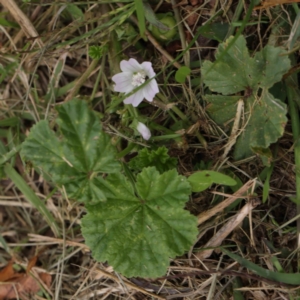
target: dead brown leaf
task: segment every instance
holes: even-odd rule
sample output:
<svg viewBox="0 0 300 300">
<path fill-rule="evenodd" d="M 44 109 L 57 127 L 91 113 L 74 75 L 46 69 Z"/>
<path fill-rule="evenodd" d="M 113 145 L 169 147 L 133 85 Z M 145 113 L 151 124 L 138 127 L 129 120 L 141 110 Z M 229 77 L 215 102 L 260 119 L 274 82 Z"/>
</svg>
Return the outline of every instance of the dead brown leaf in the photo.
<svg viewBox="0 0 300 300">
<path fill-rule="evenodd" d="M 42 272 L 38 273 L 35 271 L 30 272 L 33 267 L 35 266 L 38 256 L 34 256 L 29 262 L 26 269 L 26 274 L 25 271 L 18 273 L 13 268 L 14 261 L 12 259 L 0 272 L 0 300 L 18 299 L 20 298 L 24 300 L 29 299 L 26 295 L 37 293 L 41 288 L 43 286 L 50 289 L 52 278 L 50 274 Z"/>
<path fill-rule="evenodd" d="M 36 264 L 38 257 L 37 255 L 35 256 L 31 259 L 30 260 L 27 265 L 26 271 L 27 275 L 30 271 Z"/>
<path fill-rule="evenodd" d="M 0 272 L 0 283 L 5 281 L 9 280 L 14 277 L 15 273 L 15 272 L 13 268 L 13 261 L 10 261 Z"/>
<path fill-rule="evenodd" d="M 40 278 L 34 278 L 32 274 L 24 274 L 12 281 L 8 282 L 0 283 L 0 300 L 6 300 L 19 298 L 26 299 L 28 294 L 34 294 L 38 292 L 41 288 L 42 283 L 49 287 L 51 283 L 51 275 L 46 273 L 39 273 L 38 276 Z"/>
</svg>

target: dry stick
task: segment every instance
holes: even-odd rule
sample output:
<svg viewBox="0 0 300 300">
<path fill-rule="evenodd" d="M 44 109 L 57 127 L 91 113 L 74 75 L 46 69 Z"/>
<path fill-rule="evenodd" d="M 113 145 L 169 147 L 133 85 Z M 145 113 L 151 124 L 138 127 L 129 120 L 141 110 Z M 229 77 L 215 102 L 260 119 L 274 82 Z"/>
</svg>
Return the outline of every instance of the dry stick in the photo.
<svg viewBox="0 0 300 300">
<path fill-rule="evenodd" d="M 0 3 L 10 12 L 13 17 L 21 27 L 27 37 L 28 38 L 37 37 L 38 35 L 37 31 L 28 18 L 22 11 L 14 1 L 15 0 L 0 0 Z M 43 43 L 38 37 L 37 40 L 40 47 L 43 47 Z"/>
<path fill-rule="evenodd" d="M 15 0 L 0 0 L 0 2 L 10 13 L 20 26 L 27 37 L 28 38 L 37 37 L 38 35 L 37 31 L 28 18 L 22 11 L 14 1 Z M 19 76 L 25 88 L 30 88 L 28 82 L 24 79 L 26 78 L 27 80 L 27 77 L 23 71 L 19 70 Z M 39 116 L 34 100 L 33 96 L 29 93 L 28 93 L 34 109 L 37 118 L 39 118 Z M 44 46 L 43 42 L 38 38 L 36 40 L 38 44 L 42 49 Z"/>
<path fill-rule="evenodd" d="M 207 244 L 201 248 L 203 248 L 218 247 L 227 236 L 238 226 L 251 211 L 253 209 L 262 202 L 258 199 L 254 199 L 246 203 L 242 209 L 232 218 L 214 235 Z M 203 251 L 196 254 L 197 258 L 202 259 L 204 259 L 210 256 L 214 250 L 215 249 L 208 249 Z"/>
<path fill-rule="evenodd" d="M 250 180 L 246 183 L 236 192 L 233 195 L 229 197 L 213 208 L 209 210 L 203 212 L 197 216 L 198 220 L 198 225 L 202 224 L 203 223 L 210 218 L 214 216 L 232 203 L 238 198 L 244 198 L 247 196 L 243 196 L 248 189 L 252 187 L 255 182 L 255 178 L 254 180 Z"/>
<path fill-rule="evenodd" d="M 64 244 L 68 246 L 79 247 L 87 251 L 91 250 L 89 248 L 89 247 L 84 244 L 77 242 L 70 241 L 68 240 L 64 241 L 63 239 L 56 238 L 45 236 L 34 234 L 28 234 L 29 240 L 31 242 L 50 242 L 54 244 Z"/>
<path fill-rule="evenodd" d="M 176 59 L 163 49 L 163 48 L 158 42 L 151 34 L 148 30 L 145 30 L 145 34 L 148 38 L 149 40 L 157 50 L 171 62 L 172 62 L 175 67 L 179 69 L 180 67 L 181 69 L 181 63 L 180 65 L 177 61 L 173 61 Z M 132 18 L 136 18 L 134 17 L 132 16 Z"/>
<path fill-rule="evenodd" d="M 98 59 L 94 59 L 91 63 L 87 69 L 82 75 L 82 76 L 77 79 L 74 86 L 66 97 L 64 101 L 65 102 L 72 100 L 78 93 L 81 87 L 85 82 L 91 75 L 91 74 L 97 66 L 97 65 L 99 61 Z"/>
<path fill-rule="evenodd" d="M 238 101 L 236 114 L 230 137 L 229 138 L 227 143 L 224 148 L 224 152 L 220 159 L 222 162 L 226 158 L 229 152 L 233 146 L 236 142 L 237 137 L 242 133 L 242 130 L 239 131 L 240 127 L 239 125 L 244 106 L 244 102 L 243 99 L 241 99 Z"/>
<path fill-rule="evenodd" d="M 28 234 L 29 238 L 29 241 L 36 242 L 43 242 L 48 241 L 46 242 L 51 242 L 54 244 L 64 244 L 68 246 L 80 247 L 84 250 L 89 250 L 89 247 L 84 244 L 67 240 L 65 241 L 62 239 L 55 238 L 33 234 Z M 165 299 L 165 298 L 154 294 L 143 289 L 131 283 L 124 281 L 123 282 L 126 286 L 143 293 L 151 296 L 158 299 Z M 116 282 L 120 282 L 120 281 L 118 277 L 111 274 L 110 273 L 100 269 L 98 269 L 93 272 L 101 273 L 105 276 L 116 281 Z"/>
<path fill-rule="evenodd" d="M 171 3 L 173 7 L 174 15 L 174 16 L 176 20 L 179 34 L 180 38 L 181 44 L 182 49 L 185 49 L 187 45 L 185 34 L 181 20 L 179 10 L 177 5 L 176 4 L 176 0 L 171 0 Z M 190 66 L 190 61 L 189 52 L 186 52 L 184 56 L 183 57 L 185 65 L 188 67 Z"/>
<path fill-rule="evenodd" d="M 122 283 L 123 285 L 124 283 L 127 287 L 143 293 L 144 294 L 151 296 L 158 299 L 164 300 L 166 298 L 157 295 L 137 286 L 134 284 L 130 282 L 128 282 L 123 280 Z M 94 272 L 103 274 L 104 276 L 109 278 L 121 284 L 120 279 L 116 276 L 110 273 L 100 269 L 98 269 L 94 271 Z"/>
</svg>

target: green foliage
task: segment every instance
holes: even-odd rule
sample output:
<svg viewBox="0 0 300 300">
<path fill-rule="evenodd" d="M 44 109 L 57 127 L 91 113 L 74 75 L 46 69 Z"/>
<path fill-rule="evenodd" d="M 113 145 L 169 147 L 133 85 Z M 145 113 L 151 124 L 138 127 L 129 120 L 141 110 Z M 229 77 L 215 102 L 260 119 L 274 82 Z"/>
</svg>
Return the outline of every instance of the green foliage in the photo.
<svg viewBox="0 0 300 300">
<path fill-rule="evenodd" d="M 0 85 L 4 80 L 8 80 L 8 78 L 6 77 L 10 76 L 11 73 L 15 72 L 16 68 L 17 68 L 18 64 L 17 62 L 9 62 L 5 65 L 2 65 L 0 62 Z"/>
<path fill-rule="evenodd" d="M 89 56 L 93 59 L 100 59 L 107 50 L 107 46 L 91 46 L 89 49 Z"/>
<path fill-rule="evenodd" d="M 20 190 L 22 194 L 27 200 L 30 203 L 40 212 L 43 217 L 47 222 L 52 229 L 56 237 L 60 236 L 59 229 L 58 225 L 46 206 L 46 205 L 34 192 L 28 185 L 24 179 L 22 177 L 14 168 L 11 164 L 7 163 L 4 168 L 5 173 L 10 180 L 14 183 L 16 187 Z"/>
<path fill-rule="evenodd" d="M 300 273 L 289 273 L 275 272 L 268 269 L 266 269 L 262 268 L 248 260 L 233 253 L 225 249 L 222 249 L 222 253 L 223 252 L 234 260 L 236 261 L 243 266 L 250 270 L 257 275 L 267 279 L 281 283 L 285 283 L 287 284 L 300 286 Z"/>
<path fill-rule="evenodd" d="M 20 28 L 19 24 L 14 22 L 9 21 L 4 18 L 1 17 L 2 14 L 0 14 L 0 25 L 5 26 L 3 27 L 19 28 Z"/>
<path fill-rule="evenodd" d="M 152 166 L 157 168 L 156 169 L 161 173 L 176 168 L 177 164 L 177 159 L 175 158 L 171 158 L 168 153 L 168 149 L 165 146 L 161 147 L 156 150 L 149 150 L 145 148 L 140 151 L 139 152 L 137 156 L 132 159 L 129 163 L 129 167 L 133 169 L 138 171 L 143 169 L 143 168 Z"/>
<path fill-rule="evenodd" d="M 300 12 L 299 10 L 295 19 L 289 36 L 287 43 L 288 50 L 291 51 L 293 48 L 295 44 L 299 38 L 300 34 Z"/>
<path fill-rule="evenodd" d="M 140 32 L 141 37 L 144 38 L 146 27 L 145 16 L 144 5 L 143 1 L 139 0 L 134 0 L 135 7 L 138 21 L 138 24 Z"/>
<path fill-rule="evenodd" d="M 191 185 L 193 193 L 194 192 L 200 192 L 205 190 L 210 187 L 213 183 L 224 185 L 233 186 L 237 184 L 235 180 L 228 176 L 221 173 L 215 171 L 205 170 L 206 171 L 201 171 L 193 173 L 192 175 L 188 177 L 188 180 Z"/>
<path fill-rule="evenodd" d="M 268 91 L 276 82 L 280 81 L 282 77 L 290 68 L 290 61 L 285 52 L 280 48 L 276 48 L 268 45 L 261 51 L 256 53 L 252 59 L 249 55 L 245 38 L 241 35 L 229 50 L 226 49 L 232 38 L 219 45 L 216 55 L 217 62 L 213 68 L 211 62 L 205 61 L 202 68 L 202 73 L 205 84 L 209 87 L 212 92 L 220 93 L 223 95 L 207 95 L 206 100 L 210 103 L 208 110 L 215 121 L 221 125 L 231 120 L 235 116 L 236 110 L 236 102 L 241 98 L 244 100 L 246 121 L 243 125 L 243 132 L 238 139 L 235 147 L 234 158 L 241 159 L 249 156 L 253 154 L 255 148 L 268 148 L 270 144 L 275 142 L 282 136 L 287 119 L 285 115 L 287 111 L 286 105 L 276 98 Z M 234 93 L 244 92 L 244 96 L 233 96 Z"/>
<path fill-rule="evenodd" d="M 157 27 L 152 25 L 150 26 L 150 30 L 155 38 L 161 41 L 165 41 L 165 42 L 169 41 L 177 34 L 178 30 L 177 31 L 176 21 L 173 15 L 168 13 L 164 14 L 157 14 L 156 16 L 160 23 L 168 27 L 168 29 L 166 29 L 161 26 Z"/>
<path fill-rule="evenodd" d="M 190 75 L 191 69 L 185 66 L 183 66 L 177 70 L 175 74 L 175 80 L 180 83 L 184 83 L 186 79 L 187 76 Z"/>
<path fill-rule="evenodd" d="M 73 100 L 58 107 L 58 117 L 56 121 L 59 126 L 62 136 L 58 137 L 50 127 L 47 121 L 41 121 L 32 128 L 30 133 L 22 147 L 21 154 L 22 158 L 31 161 L 35 167 L 40 169 L 50 175 L 54 183 L 65 187 L 69 197 L 86 202 L 91 202 L 106 201 L 103 191 L 107 188 L 105 182 L 101 175 L 104 173 L 112 173 L 120 171 L 120 163 L 115 160 L 116 150 L 111 144 L 109 136 L 103 132 L 99 121 L 95 113 L 90 111 L 85 101 Z"/>
<path fill-rule="evenodd" d="M 59 128 L 58 133 L 51 129 L 47 121 L 41 121 L 34 126 L 22 146 L 21 155 L 23 159 L 28 160 L 47 177 L 49 176 L 55 184 L 65 187 L 68 197 L 85 202 L 88 214 L 82 219 L 82 231 L 88 245 L 91 249 L 95 258 L 100 261 L 108 261 L 118 271 L 127 276 L 154 277 L 164 275 L 169 264 L 169 258 L 182 254 L 192 246 L 197 236 L 197 218 L 183 208 L 188 199 L 192 189 L 185 177 L 179 176 L 174 168 L 177 164 L 177 160 L 168 156 L 166 147 L 162 147 L 154 151 L 142 150 L 132 165 L 143 170 L 138 174 L 135 184 L 134 179 L 128 180 L 120 171 L 120 164 L 117 160 L 115 147 L 111 144 L 109 136 L 103 132 L 96 113 L 90 110 L 85 102 L 75 99 L 57 107 L 58 115 L 56 122 Z M 51 215 L 47 214 L 44 207 L 40 207 L 45 215 L 50 220 Z M 35 200 L 34 204 L 38 206 L 40 201 Z M 153 167 L 143 168 L 149 165 Z M 102 175 L 108 173 L 107 177 Z"/>
<path fill-rule="evenodd" d="M 116 28 L 115 31 L 117 35 L 118 41 L 124 40 L 130 43 L 134 43 L 134 40 L 136 40 L 138 34 L 134 27 L 131 23 L 127 22 Z"/>
<path fill-rule="evenodd" d="M 197 219 L 183 209 L 190 193 L 190 186 L 185 178 L 179 175 L 173 170 L 161 174 L 153 167 L 143 169 L 137 177 L 135 188 L 120 174 L 110 174 L 106 180 L 111 187 L 106 194 L 107 201 L 92 205 L 87 205 L 88 214 L 82 220 L 82 231 L 87 244 L 91 249 L 95 258 L 100 261 L 107 261 L 113 266 L 115 270 L 129 277 L 137 276 L 146 277 L 156 277 L 164 275 L 169 264 L 169 257 L 180 255 L 191 247 L 196 240 L 197 234 Z"/>
<path fill-rule="evenodd" d="M 207 38 L 210 39 L 216 40 L 220 42 L 224 40 L 226 36 L 229 29 L 229 24 L 227 23 L 209 23 L 204 25 L 199 28 L 199 31 L 202 36 Z"/>
<path fill-rule="evenodd" d="M 144 2 L 145 16 L 145 17 L 147 20 L 151 25 L 156 27 L 162 30 L 168 31 L 170 28 L 161 22 L 159 20 L 155 14 L 153 10 L 149 4 L 149 3 Z"/>
<path fill-rule="evenodd" d="M 73 3 L 68 3 L 66 6 L 66 10 L 74 20 L 82 20 L 84 17 L 84 15 L 82 11 L 78 6 L 79 5 L 71 4 Z"/>
</svg>

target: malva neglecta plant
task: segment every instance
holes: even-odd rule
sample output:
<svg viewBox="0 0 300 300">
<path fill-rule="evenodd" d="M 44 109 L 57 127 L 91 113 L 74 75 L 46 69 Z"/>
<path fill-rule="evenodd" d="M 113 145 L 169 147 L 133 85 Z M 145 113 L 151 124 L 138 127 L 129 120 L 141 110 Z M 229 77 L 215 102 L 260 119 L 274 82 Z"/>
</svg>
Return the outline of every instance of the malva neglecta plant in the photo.
<svg viewBox="0 0 300 300">
<path fill-rule="evenodd" d="M 178 174 L 175 168 L 177 160 L 169 157 L 166 148 L 162 147 L 155 151 L 143 151 L 136 159 L 132 167 L 137 166 L 141 168 L 134 181 L 123 174 L 121 164 L 116 158 L 117 151 L 111 142 L 109 135 L 104 132 L 96 113 L 89 108 L 86 102 L 75 99 L 57 107 L 58 115 L 56 122 L 58 128 L 54 131 L 47 120 L 41 121 L 34 125 L 22 146 L 21 155 L 23 160 L 30 161 L 41 174 L 47 175 L 57 187 L 64 187 L 68 197 L 84 203 L 86 208 L 86 213 L 81 222 L 83 236 L 91 250 L 94 258 L 100 261 L 106 261 L 113 266 L 115 270 L 128 277 L 156 277 L 164 275 L 169 264 L 169 258 L 181 255 L 191 247 L 196 240 L 198 232 L 196 217 L 190 214 L 184 207 L 193 189 L 187 178 Z M 155 159 L 159 155 L 162 159 Z M 229 185 L 236 183 L 232 181 Z"/>
<path fill-rule="evenodd" d="M 22 147 L 21 155 L 23 159 L 31 161 L 36 168 L 50 177 L 55 185 L 64 187 L 69 197 L 85 203 L 87 213 L 82 220 L 82 231 L 88 245 L 91 249 L 94 257 L 100 261 L 107 261 L 113 266 L 115 270 L 127 276 L 156 277 L 163 275 L 169 264 L 169 257 L 180 255 L 189 249 L 195 241 L 198 232 L 196 218 L 183 208 L 191 193 L 191 187 L 186 178 L 177 174 L 175 169 L 160 174 L 155 167 L 144 168 L 136 177 L 136 182 L 132 182 L 121 173 L 121 163 L 115 158 L 116 150 L 110 141 L 110 137 L 102 130 L 99 120 L 94 112 L 90 110 L 85 102 L 76 99 L 57 107 L 58 115 L 56 122 L 59 128 L 59 134 L 54 132 L 47 121 L 41 121 L 34 126 Z"/>
<path fill-rule="evenodd" d="M 22 146 L 21 155 L 24 160 L 31 161 L 38 171 L 50 178 L 54 185 L 65 190 L 68 197 L 85 204 L 86 213 L 81 222 L 83 236 L 95 259 L 108 262 L 117 271 L 128 277 L 156 277 L 164 275 L 168 267 L 170 258 L 181 255 L 195 243 L 198 234 L 197 219 L 184 208 L 192 192 L 200 192 L 210 187 L 213 183 L 232 186 L 237 184 L 232 178 L 211 170 L 196 172 L 187 178 L 178 174 L 176 170 L 177 159 L 169 157 L 167 148 L 162 147 L 151 150 L 145 148 L 126 165 L 117 159 L 117 149 L 111 142 L 110 136 L 104 132 L 96 112 L 91 111 L 85 101 L 75 99 L 57 107 L 58 115 L 56 126 L 53 130 L 47 120 L 41 121 L 34 126 Z M 223 95 L 207 94 L 205 99 L 211 103 L 207 109 L 218 124 L 226 123 L 236 115 L 236 102 L 242 99 L 245 103 L 245 114 L 247 119 L 235 146 L 234 158 L 239 159 L 267 148 L 281 136 L 286 122 L 286 105 L 272 95 L 269 90 L 283 75 L 290 67 L 290 62 L 283 49 L 267 46 L 250 58 L 244 37 L 240 36 L 232 47 L 225 49 L 232 38 L 219 45 L 215 64 L 205 60 L 202 69 L 203 82 L 211 91 Z M 121 61 L 120 66 L 122 72 L 113 76 L 114 90 L 125 95 L 124 104 L 136 107 L 145 99 L 150 103 L 159 91 L 155 73 L 150 62 L 139 63 L 133 58 Z M 150 129 L 140 121 L 137 111 L 133 117 L 136 130 L 147 141 L 151 139 Z M 244 95 L 235 95 L 242 91 Z"/>
<path fill-rule="evenodd" d="M 287 121 L 286 115 L 287 111 L 286 104 L 273 96 L 269 90 L 273 85 L 281 80 L 283 75 L 290 69 L 290 61 L 286 52 L 281 48 L 268 45 L 251 57 L 246 46 L 246 41 L 243 36 L 239 36 L 232 47 L 227 50 L 227 46 L 233 37 L 224 42 L 219 45 L 216 55 L 217 60 L 214 66 L 211 61 L 205 61 L 201 70 L 204 84 L 214 93 L 220 94 L 206 94 L 206 100 L 210 103 L 207 110 L 218 125 L 228 124 L 235 117 L 237 109 L 237 103 L 241 98 L 244 103 L 244 122 L 241 127 L 240 133 L 235 146 L 234 155 L 234 159 L 239 160 L 247 157 L 255 153 L 259 154 L 263 152 L 267 153 L 266 149 L 283 135 L 285 125 Z M 236 94 L 242 92 L 241 96 Z"/>
</svg>

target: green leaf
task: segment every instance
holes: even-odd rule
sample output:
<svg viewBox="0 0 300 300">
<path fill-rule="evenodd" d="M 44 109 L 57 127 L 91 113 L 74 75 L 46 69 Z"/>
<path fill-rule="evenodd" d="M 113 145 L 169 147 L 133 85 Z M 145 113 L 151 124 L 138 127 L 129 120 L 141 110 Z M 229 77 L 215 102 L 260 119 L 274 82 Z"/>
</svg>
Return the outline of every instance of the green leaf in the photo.
<svg viewBox="0 0 300 300">
<path fill-rule="evenodd" d="M 271 93 L 264 91 L 259 99 L 250 98 L 246 110 L 251 113 L 249 122 L 238 139 L 235 146 L 234 159 L 239 160 L 251 155 L 256 148 L 268 148 L 271 144 L 276 142 L 278 138 L 282 136 L 287 121 L 286 112 L 286 105 L 279 100 L 275 99 Z"/>
<path fill-rule="evenodd" d="M 19 28 L 20 28 L 19 24 L 14 22 L 9 21 L 4 18 L 0 17 L 0 25 L 4 26 L 4 27 Z"/>
<path fill-rule="evenodd" d="M 259 87 L 264 89 L 268 89 L 272 87 L 275 83 L 280 81 L 282 77 L 290 68 L 290 60 L 286 52 L 281 48 L 268 45 L 261 51 L 256 53 L 254 57 L 254 61 L 256 62 L 256 65 L 261 72 L 258 77 L 259 81 L 258 82 Z"/>
<path fill-rule="evenodd" d="M 195 172 L 195 173 L 188 177 L 188 180 L 191 185 L 193 193 L 194 192 L 200 192 L 208 188 L 214 183 L 224 185 L 233 186 L 237 184 L 235 180 L 228 176 L 221 173 L 214 171 L 207 170 L 203 171 Z"/>
<path fill-rule="evenodd" d="M 61 105 L 58 109 L 59 116 L 56 121 L 60 128 L 62 135 L 59 139 L 55 133 L 51 130 L 47 121 L 41 121 L 34 126 L 22 146 L 21 155 L 23 159 L 31 161 L 35 167 L 40 169 L 50 175 L 54 183 L 61 186 L 64 185 L 69 197 L 81 201 L 93 203 L 106 200 L 104 193 L 101 191 L 107 189 L 107 185 L 101 175 L 103 173 L 112 173 L 120 171 L 120 163 L 115 159 L 116 151 L 111 144 L 109 136 L 103 132 L 99 121 L 95 113 L 89 110 L 87 105 L 84 101 L 74 100 Z"/>
<path fill-rule="evenodd" d="M 78 6 L 74 4 L 68 3 L 66 6 L 66 8 L 67 12 L 71 15 L 74 20 L 78 20 L 78 19 L 80 20 L 84 18 L 84 15 L 82 11 Z"/>
<path fill-rule="evenodd" d="M 224 125 L 229 121 L 234 119 L 236 112 L 236 105 L 238 101 L 241 97 L 239 96 L 233 96 L 211 95 L 206 95 L 205 98 L 209 103 L 209 104 L 206 108 L 209 114 L 214 120 L 218 125 Z"/>
<path fill-rule="evenodd" d="M 229 38 L 226 42 L 220 44 L 216 53 L 216 58 L 217 62 L 213 69 L 210 70 L 213 62 L 207 61 L 203 62 L 202 73 L 205 84 L 209 87 L 211 91 L 221 93 L 227 95 L 242 91 L 249 87 L 255 86 L 259 82 L 260 70 L 256 66 L 257 63 L 251 58 L 250 58 L 248 50 L 246 46 L 246 39 L 241 35 L 236 41 L 234 45 L 229 49 L 225 55 L 223 53 L 233 37 Z M 218 59 L 221 55 L 223 55 L 223 59 L 219 60 Z"/>
<path fill-rule="evenodd" d="M 150 24 L 162 30 L 163 30 L 167 31 L 171 29 L 170 28 L 158 20 L 152 8 L 149 3 L 145 2 L 143 2 L 145 11 L 145 17 Z"/>
<path fill-rule="evenodd" d="M 157 39 L 162 42 L 167 42 L 173 39 L 178 32 L 176 21 L 172 13 L 160 13 L 156 14 L 156 16 L 159 21 L 162 25 L 167 27 L 168 28 L 164 28 L 161 26 L 156 26 L 150 25 L 150 30 L 153 36 Z"/>
<path fill-rule="evenodd" d="M 229 29 L 229 24 L 227 23 L 209 23 L 204 25 L 199 28 L 199 31 L 202 36 L 207 38 L 209 39 L 213 39 L 219 41 L 223 41 L 225 38 Z"/>
<path fill-rule="evenodd" d="M 284 73 L 288 71 L 290 67 L 290 61 L 283 49 L 267 45 L 262 51 L 256 53 L 255 57 L 251 58 L 248 51 L 245 38 L 241 35 L 236 42 L 216 64 L 214 68 L 209 73 L 208 71 L 211 67 L 212 63 L 208 61 L 205 61 L 202 68 L 202 73 L 204 78 L 204 82 L 212 91 L 228 95 L 248 89 L 252 89 L 255 93 L 259 87 L 264 88 L 269 88 L 281 79 Z M 233 37 L 231 37 L 225 42 L 219 45 L 216 55 L 216 59 L 220 57 Z"/>
<path fill-rule="evenodd" d="M 163 146 L 155 150 L 151 150 L 151 151 L 146 148 L 142 149 L 138 154 L 137 156 L 132 159 L 129 163 L 130 168 L 135 169 L 133 170 L 141 171 L 143 168 L 152 166 L 157 168 L 157 170 L 161 173 L 172 169 L 177 167 L 177 159 L 169 156 L 167 148 Z"/>
<path fill-rule="evenodd" d="M 180 83 L 184 83 L 186 79 L 187 76 L 190 75 L 191 69 L 185 66 L 180 67 L 176 72 L 175 75 L 175 80 Z"/>
<path fill-rule="evenodd" d="M 165 274 L 169 263 L 169 258 L 181 255 L 193 245 L 197 236 L 197 219 L 187 211 L 183 209 L 190 193 L 190 186 L 183 176 L 179 176 L 175 170 L 168 171 L 160 175 L 154 167 L 146 168 L 138 175 L 135 190 L 122 174 L 117 173 L 108 175 L 107 181 L 111 186 L 111 192 L 106 194 L 108 201 L 99 203 L 95 205 L 87 205 L 87 214 L 82 220 L 82 231 L 87 244 L 93 252 L 93 257 L 99 261 L 108 261 L 116 271 L 128 277 L 157 277 Z"/>
<path fill-rule="evenodd" d="M 232 41 L 232 37 L 225 42 L 219 45 L 216 55 L 217 60 L 212 68 L 213 64 L 209 61 L 205 61 L 202 68 L 203 80 L 205 84 L 209 87 L 211 91 L 223 94 L 224 95 L 206 95 L 206 99 L 209 103 L 207 109 L 213 119 L 220 125 L 227 125 L 234 120 L 237 108 L 236 103 L 241 98 L 244 102 L 244 115 L 241 124 L 242 134 L 238 137 L 234 152 L 234 157 L 236 160 L 245 158 L 252 155 L 255 149 L 267 149 L 271 144 L 276 142 L 283 134 L 285 125 L 287 121 L 286 114 L 287 110 L 286 105 L 272 95 L 268 91 L 276 82 L 280 81 L 282 77 L 290 68 L 290 61 L 286 53 L 283 49 L 267 45 L 262 51 L 256 53 L 252 59 L 246 46 L 246 41 L 243 36 L 239 36 L 234 45 L 226 51 L 228 44 Z M 239 92 L 243 92 L 244 96 L 233 96 Z"/>
</svg>

